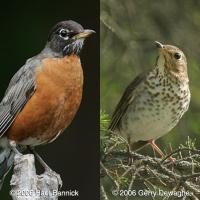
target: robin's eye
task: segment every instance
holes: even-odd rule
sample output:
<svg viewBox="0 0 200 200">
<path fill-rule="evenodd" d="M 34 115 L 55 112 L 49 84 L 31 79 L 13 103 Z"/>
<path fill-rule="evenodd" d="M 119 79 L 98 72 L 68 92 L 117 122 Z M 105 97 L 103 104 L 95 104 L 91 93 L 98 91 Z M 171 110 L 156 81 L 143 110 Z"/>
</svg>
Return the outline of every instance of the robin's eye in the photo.
<svg viewBox="0 0 200 200">
<path fill-rule="evenodd" d="M 177 52 L 177 53 L 174 54 L 174 58 L 178 60 L 181 58 L 181 54 Z"/>
<path fill-rule="evenodd" d="M 64 38 L 66 38 L 64 39 L 68 38 L 68 33 L 69 31 L 65 29 L 61 29 L 59 32 L 59 35 Z"/>
</svg>

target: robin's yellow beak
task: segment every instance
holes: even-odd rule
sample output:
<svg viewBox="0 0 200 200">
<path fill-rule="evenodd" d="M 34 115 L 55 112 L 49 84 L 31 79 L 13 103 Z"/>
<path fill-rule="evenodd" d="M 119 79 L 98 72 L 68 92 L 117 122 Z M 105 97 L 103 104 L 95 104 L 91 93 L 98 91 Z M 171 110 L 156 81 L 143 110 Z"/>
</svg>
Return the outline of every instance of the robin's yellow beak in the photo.
<svg viewBox="0 0 200 200">
<path fill-rule="evenodd" d="M 88 37 L 92 34 L 96 32 L 95 31 L 87 29 L 83 30 L 85 31 L 79 33 L 72 37 L 72 39 L 77 40 L 83 38 L 83 39 Z"/>
</svg>

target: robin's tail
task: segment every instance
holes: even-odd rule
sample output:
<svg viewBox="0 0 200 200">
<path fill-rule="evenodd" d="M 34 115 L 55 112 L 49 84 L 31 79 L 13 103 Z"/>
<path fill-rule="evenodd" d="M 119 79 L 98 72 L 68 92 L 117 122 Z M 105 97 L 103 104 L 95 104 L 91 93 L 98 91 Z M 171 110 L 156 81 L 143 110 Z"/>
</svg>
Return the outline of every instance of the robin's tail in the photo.
<svg viewBox="0 0 200 200">
<path fill-rule="evenodd" d="M 3 138 L 0 138 L 0 190 L 1 190 L 3 183 L 5 177 L 11 168 L 13 164 L 14 156 L 14 152 L 9 148 L 7 139 L 5 137 L 1 137 Z"/>
</svg>

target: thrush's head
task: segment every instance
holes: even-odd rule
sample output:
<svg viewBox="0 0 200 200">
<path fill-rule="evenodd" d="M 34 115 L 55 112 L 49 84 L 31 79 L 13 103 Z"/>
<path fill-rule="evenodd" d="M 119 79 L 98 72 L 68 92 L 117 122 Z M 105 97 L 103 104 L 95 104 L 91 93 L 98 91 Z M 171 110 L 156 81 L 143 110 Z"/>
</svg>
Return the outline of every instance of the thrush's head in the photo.
<svg viewBox="0 0 200 200">
<path fill-rule="evenodd" d="M 174 46 L 170 45 L 164 45 L 159 42 L 156 41 L 155 43 L 157 47 L 159 50 L 159 56 L 157 62 L 157 66 L 164 67 L 165 70 L 176 77 L 185 78 L 183 77 L 187 78 L 187 61 L 185 56 L 183 52 L 178 48 Z"/>
<path fill-rule="evenodd" d="M 63 21 L 56 24 L 52 29 L 49 34 L 48 41 L 49 46 L 53 52 L 60 53 L 64 56 L 74 54 L 79 55 L 84 43 L 84 40 L 90 35 L 95 32 L 92 30 L 88 30 L 83 28 L 81 25 L 74 21 L 70 20 L 66 21 Z"/>
</svg>

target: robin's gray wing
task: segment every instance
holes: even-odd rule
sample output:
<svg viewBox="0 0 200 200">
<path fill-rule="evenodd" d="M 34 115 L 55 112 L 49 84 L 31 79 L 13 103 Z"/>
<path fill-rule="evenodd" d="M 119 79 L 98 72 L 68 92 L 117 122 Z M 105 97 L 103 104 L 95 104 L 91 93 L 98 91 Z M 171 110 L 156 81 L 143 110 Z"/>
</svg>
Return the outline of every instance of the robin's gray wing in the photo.
<svg viewBox="0 0 200 200">
<path fill-rule="evenodd" d="M 0 104 L 0 137 L 6 132 L 13 122 L 17 115 L 22 109 L 30 98 L 34 92 L 35 88 L 35 81 L 34 72 L 31 68 L 27 68 L 25 64 L 13 77 L 11 80 L 7 90 L 6 89 L 5 95 L 3 99 Z"/>
<path fill-rule="evenodd" d="M 142 74 L 138 76 L 129 84 L 129 85 L 126 89 L 115 110 L 112 116 L 111 122 L 108 129 L 112 131 L 115 131 L 116 129 L 120 129 L 121 125 L 121 120 L 124 115 L 125 114 L 127 109 L 130 104 L 134 99 L 134 91 L 139 84 L 145 79 L 146 75 L 147 74 Z"/>
</svg>

